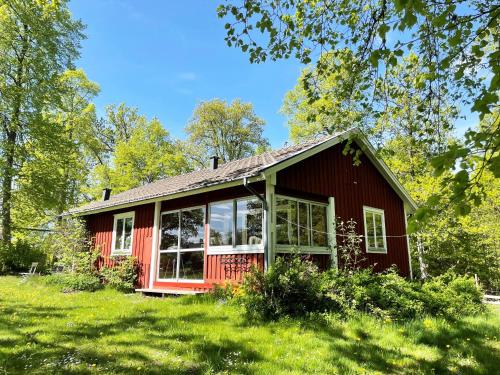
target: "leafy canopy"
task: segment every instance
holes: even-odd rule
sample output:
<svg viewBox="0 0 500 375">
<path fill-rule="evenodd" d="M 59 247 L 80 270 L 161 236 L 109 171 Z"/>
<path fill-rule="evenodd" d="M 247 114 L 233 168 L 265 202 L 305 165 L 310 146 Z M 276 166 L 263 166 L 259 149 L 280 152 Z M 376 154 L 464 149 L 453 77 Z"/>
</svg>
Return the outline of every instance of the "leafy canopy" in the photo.
<svg viewBox="0 0 500 375">
<path fill-rule="evenodd" d="M 422 1 L 380 0 L 370 1 L 316 0 L 312 1 L 294 0 L 230 0 L 218 7 L 218 16 L 226 19 L 226 43 L 248 53 L 251 62 L 294 58 L 305 64 L 314 63 L 317 75 L 324 77 L 334 74 L 342 74 L 342 68 L 324 56 L 346 48 L 352 52 L 353 58 L 350 68 L 352 79 L 362 81 L 365 76 L 371 77 L 369 102 L 373 103 L 374 108 L 383 107 L 384 96 L 379 94 L 381 87 L 377 83 L 391 67 L 396 67 L 403 57 L 415 52 L 421 63 L 419 71 L 415 78 L 420 88 L 427 93 L 416 103 L 417 115 L 425 124 L 430 117 L 440 117 L 440 107 L 431 103 L 440 101 L 444 93 L 451 101 L 478 113 L 481 119 L 488 115 L 493 116 L 492 122 L 497 125 L 500 120 L 497 110 L 500 76 L 499 23 L 500 5 L 492 2 L 467 0 L 457 1 Z M 500 176 L 499 160 L 500 132 L 496 126 L 471 129 L 463 141 L 440 158 L 434 159 L 433 164 L 437 171 L 447 169 L 455 174 L 450 178 L 454 199 L 461 213 L 469 212 L 471 203 L 477 204 L 485 195 L 483 187 L 472 177 L 478 169 L 488 169 L 496 177 Z M 302 84 L 310 103 L 325 99 L 318 93 L 322 86 L 314 84 L 314 76 L 305 74 Z M 478 162 L 475 155 L 483 155 L 483 162 Z M 430 128 L 425 130 L 436 133 L 440 130 Z"/>
<path fill-rule="evenodd" d="M 244 103 L 239 100 L 235 100 L 231 103 L 218 99 L 214 99 L 199 104 L 195 109 L 192 117 L 185 130 L 188 136 L 186 147 L 194 165 L 205 167 L 210 156 L 218 156 L 223 163 L 250 156 L 269 147 L 269 142 L 264 138 L 263 133 L 265 122 L 255 114 L 251 103 Z"/>
</svg>

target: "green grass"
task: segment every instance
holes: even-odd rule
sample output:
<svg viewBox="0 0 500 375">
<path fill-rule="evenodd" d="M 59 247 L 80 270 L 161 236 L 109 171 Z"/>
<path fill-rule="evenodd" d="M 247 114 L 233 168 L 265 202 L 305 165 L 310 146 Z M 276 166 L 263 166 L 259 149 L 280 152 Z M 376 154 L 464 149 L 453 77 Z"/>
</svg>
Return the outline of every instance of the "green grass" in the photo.
<svg viewBox="0 0 500 375">
<path fill-rule="evenodd" d="M 203 297 L 189 297 L 161 299 L 122 294 L 109 290 L 92 293 L 63 294 L 45 285 L 35 278 L 26 283 L 15 277 L 0 277 L 0 373 L 118 373 L 198 374 L 205 373 L 277 374 L 392 373 L 462 373 L 487 374 L 498 373 L 500 366 L 500 309 L 495 309 L 480 317 L 466 318 L 454 323 L 429 318 L 402 324 L 377 320 L 367 316 L 361 316 L 344 322 L 332 319 L 327 322 L 290 320 L 264 324 L 251 324 L 246 321 L 237 307 L 213 302 Z"/>
</svg>

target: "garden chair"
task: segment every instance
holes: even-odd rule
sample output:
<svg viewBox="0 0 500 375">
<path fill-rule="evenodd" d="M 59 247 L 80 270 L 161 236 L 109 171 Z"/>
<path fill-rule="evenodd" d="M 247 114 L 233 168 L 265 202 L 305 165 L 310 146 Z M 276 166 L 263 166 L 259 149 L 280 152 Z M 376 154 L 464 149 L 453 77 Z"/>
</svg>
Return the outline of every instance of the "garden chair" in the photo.
<svg viewBox="0 0 500 375">
<path fill-rule="evenodd" d="M 28 278 L 27 277 L 35 275 L 38 264 L 38 262 L 33 262 L 31 265 L 29 272 L 24 272 L 19 274 L 24 278 Z"/>
</svg>

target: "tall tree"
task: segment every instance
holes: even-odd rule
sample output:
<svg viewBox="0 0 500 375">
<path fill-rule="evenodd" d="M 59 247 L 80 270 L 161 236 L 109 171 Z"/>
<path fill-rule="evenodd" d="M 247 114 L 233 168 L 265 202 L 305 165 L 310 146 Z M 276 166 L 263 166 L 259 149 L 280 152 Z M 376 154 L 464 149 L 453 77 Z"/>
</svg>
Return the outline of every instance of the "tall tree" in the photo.
<svg viewBox="0 0 500 375">
<path fill-rule="evenodd" d="M 162 125 L 158 119 L 149 120 L 138 113 L 137 109 L 128 107 L 124 103 L 117 106 L 111 106 L 107 108 L 107 116 L 104 121 L 103 132 L 106 139 L 105 144 L 109 147 L 103 158 L 103 163 L 98 164 L 93 171 L 96 182 L 92 187 L 89 192 L 95 199 L 103 188 L 110 188 L 117 193 L 155 181 L 159 179 L 185 172 L 190 170 L 187 161 L 178 142 L 171 139 L 168 132 Z"/>
<path fill-rule="evenodd" d="M 432 106 L 431 102 L 439 101 L 441 93 L 445 90 L 451 100 L 478 113 L 481 119 L 498 107 L 500 74 L 500 33 L 499 25 L 500 5 L 494 2 L 466 0 L 460 1 L 408 1 L 394 0 L 366 1 L 322 0 L 314 1 L 292 0 L 228 0 L 226 4 L 219 6 L 218 11 L 219 17 L 228 19 L 226 41 L 229 46 L 234 46 L 249 54 L 251 63 L 294 57 L 306 65 L 315 60 L 315 67 L 319 74 L 326 76 L 339 71 L 337 64 L 327 64 L 322 57 L 330 51 L 349 48 L 358 62 L 371 62 L 367 67 L 373 76 L 382 77 L 389 67 L 396 66 L 402 56 L 415 52 L 422 62 L 419 85 L 428 92 L 418 104 L 419 116 L 424 119 L 436 113 L 426 110 Z M 461 146 L 453 148 L 432 163 L 438 171 L 444 168 L 453 173 L 451 194 L 462 213 L 469 212 L 471 203 L 479 204 L 485 190 L 475 189 L 472 185 L 481 186 L 480 181 L 473 178 L 477 164 L 473 160 L 477 151 L 488 156 L 484 165 L 496 177 L 500 176 L 499 159 L 500 131 L 494 129 L 477 127 L 470 130 Z M 371 83 L 373 101 L 381 100 L 375 78 Z M 313 101 L 317 98 L 315 85 L 310 85 L 307 95 Z M 365 70 L 358 65 L 351 70 L 354 76 Z"/>
<path fill-rule="evenodd" d="M 370 96 L 367 91 L 370 85 L 371 77 L 361 74 L 356 75 L 352 73 L 352 69 L 359 65 L 351 51 L 347 49 L 343 49 L 325 54 L 322 58 L 326 64 L 331 64 L 337 66 L 327 75 L 321 74 L 318 70 L 311 66 L 304 68 L 294 88 L 286 93 L 281 111 L 287 118 L 287 123 L 291 140 L 297 142 L 305 139 L 313 135 L 344 130 L 357 126 L 366 132 L 370 131 L 370 127 L 373 123 L 373 118 L 376 112 L 369 101 Z M 308 96 L 311 86 L 315 87 L 316 98 L 312 99 Z"/>
<path fill-rule="evenodd" d="M 218 99 L 214 99 L 199 104 L 195 110 L 191 119 L 185 130 L 188 136 L 186 147 L 194 164 L 199 167 L 206 166 L 210 156 L 218 156 L 223 163 L 249 156 L 269 147 L 269 142 L 264 138 L 263 133 L 265 122 L 255 114 L 251 103 L 244 103 L 238 99 L 229 104 L 225 101 Z"/>
<path fill-rule="evenodd" d="M 12 233 L 12 221 L 11 217 L 13 184 L 26 155 L 25 146 L 30 143 L 32 137 L 50 137 L 51 126 L 45 129 L 49 132 L 38 132 L 40 125 L 44 123 L 42 114 L 47 105 L 59 101 L 59 76 L 68 68 L 72 68 L 73 61 L 78 57 L 79 44 L 83 36 L 83 24 L 79 21 L 73 20 L 67 6 L 67 0 L 54 1 L 46 0 L 31 1 L 25 0 L 0 0 L 0 94 L 1 148 L 0 152 L 1 162 L 2 235 L 4 244 L 10 244 Z"/>
</svg>

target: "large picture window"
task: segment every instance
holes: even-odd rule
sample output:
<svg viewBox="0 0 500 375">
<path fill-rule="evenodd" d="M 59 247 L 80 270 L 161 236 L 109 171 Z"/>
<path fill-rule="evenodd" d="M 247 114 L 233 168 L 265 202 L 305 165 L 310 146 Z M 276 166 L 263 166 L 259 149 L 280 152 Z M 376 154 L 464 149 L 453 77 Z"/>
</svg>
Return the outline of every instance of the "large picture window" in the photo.
<svg viewBox="0 0 500 375">
<path fill-rule="evenodd" d="M 256 198 L 245 198 L 222 202 L 218 202 L 210 204 L 209 218 L 210 228 L 210 245 L 209 250 L 216 253 L 219 252 L 258 251 L 263 250 L 262 228 L 263 226 L 263 212 L 262 203 Z"/>
<path fill-rule="evenodd" d="M 382 210 L 364 206 L 363 210 L 364 214 L 365 240 L 367 252 L 382 253 L 387 253 L 385 225 L 384 211 Z"/>
<path fill-rule="evenodd" d="M 325 249 L 328 247 L 327 206 L 326 204 L 316 203 L 293 198 L 279 196 L 276 199 L 275 207 L 276 217 L 276 241 L 278 248 L 293 247 L 304 248 L 308 249 L 319 248 Z"/>
<path fill-rule="evenodd" d="M 204 253 L 204 234 L 205 210 L 201 207 L 163 213 L 161 217 L 159 260 L 159 279 L 176 280 L 190 280 L 203 281 Z"/>
<path fill-rule="evenodd" d="M 113 235 L 111 255 L 131 255 L 132 253 L 133 234 L 134 222 L 134 212 L 123 213 L 114 215 Z"/>
</svg>

